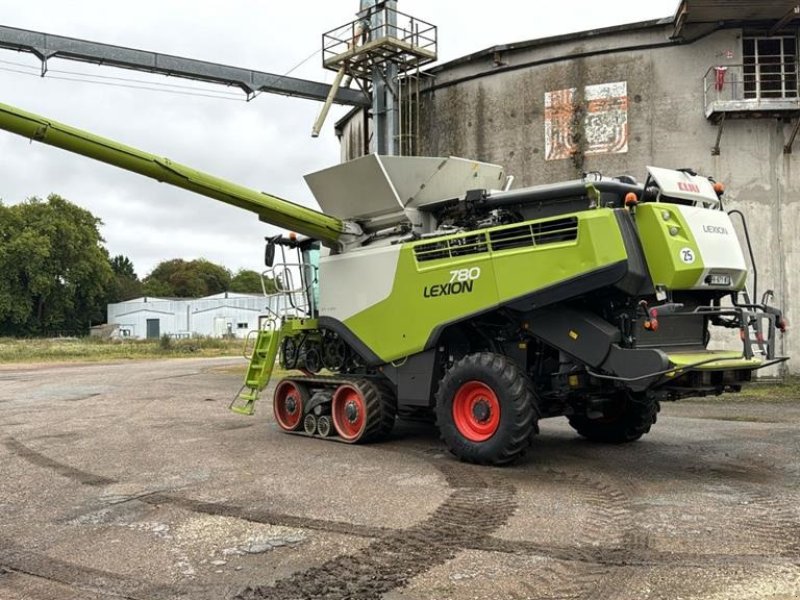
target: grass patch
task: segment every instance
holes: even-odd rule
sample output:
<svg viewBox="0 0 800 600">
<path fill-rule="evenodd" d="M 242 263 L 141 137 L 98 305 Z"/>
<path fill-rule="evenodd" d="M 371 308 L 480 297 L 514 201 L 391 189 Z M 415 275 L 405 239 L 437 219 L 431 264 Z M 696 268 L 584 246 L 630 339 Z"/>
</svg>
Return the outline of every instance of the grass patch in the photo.
<svg viewBox="0 0 800 600">
<path fill-rule="evenodd" d="M 781 382 L 755 383 L 743 388 L 741 395 L 762 401 L 777 401 L 800 400 L 800 377 L 791 377 Z"/>
<path fill-rule="evenodd" d="M 772 382 L 755 382 L 744 385 L 742 391 L 737 394 L 727 394 L 717 397 L 702 397 L 686 399 L 680 402 L 687 401 L 701 403 L 713 403 L 717 401 L 728 403 L 732 402 L 783 403 L 800 402 L 800 377 L 790 377 L 782 381 Z"/>
<path fill-rule="evenodd" d="M 75 361 L 94 362 L 100 361 L 178 357 L 205 357 L 242 356 L 243 341 L 238 339 L 233 340 L 207 337 L 196 337 L 185 339 L 133 340 L 108 340 L 86 337 L 78 338 L 25 339 L 0 338 L 0 363 L 49 362 Z"/>
</svg>

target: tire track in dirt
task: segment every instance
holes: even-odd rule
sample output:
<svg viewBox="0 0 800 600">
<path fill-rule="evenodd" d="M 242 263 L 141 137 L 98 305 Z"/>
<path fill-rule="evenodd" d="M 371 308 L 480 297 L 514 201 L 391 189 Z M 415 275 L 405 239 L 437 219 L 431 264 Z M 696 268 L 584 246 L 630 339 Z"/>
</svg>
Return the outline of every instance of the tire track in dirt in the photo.
<svg viewBox="0 0 800 600">
<path fill-rule="evenodd" d="M 365 538 L 380 538 L 397 532 L 397 529 L 349 523 L 342 521 L 329 520 L 295 516 L 252 507 L 244 507 L 228 503 L 224 504 L 197 500 L 177 495 L 157 492 L 134 497 L 132 501 L 139 501 L 153 506 L 168 505 L 196 513 L 217 516 L 237 518 L 248 522 L 314 530 Z"/>
<path fill-rule="evenodd" d="M 568 565 L 553 563 L 546 566 L 541 575 L 553 588 L 568 591 L 568 597 L 583 600 L 610 600 L 614 598 L 623 598 L 627 600 L 626 589 L 637 573 L 630 569 L 620 569 L 618 565 L 638 556 L 649 547 L 649 536 L 636 522 L 633 515 L 632 501 L 622 488 L 604 476 L 542 466 L 535 468 L 534 473 L 541 479 L 547 479 L 559 486 L 564 486 L 579 496 L 589 509 L 589 517 L 581 523 L 582 544 L 564 549 L 560 552 L 551 545 L 544 546 L 542 555 L 569 561 Z M 614 560 L 607 560 L 612 555 Z"/>
<path fill-rule="evenodd" d="M 767 546 L 774 548 L 777 554 L 793 560 L 800 566 L 800 510 L 797 496 L 792 500 L 780 498 L 757 489 L 748 494 L 750 500 L 748 506 L 750 514 L 732 520 L 736 523 L 732 529 L 740 536 L 745 535 L 750 542 L 758 541 Z"/>
<path fill-rule="evenodd" d="M 390 528 L 351 524 L 346 522 L 302 517 L 275 512 L 252 507 L 244 507 L 228 503 L 219 503 L 197 500 L 180 495 L 160 492 L 145 492 L 108 504 L 113 507 L 128 502 L 140 502 L 151 506 L 170 505 L 195 513 L 236 518 L 256 523 L 309 529 L 366 538 L 379 538 L 396 532 L 397 530 Z M 53 459 L 25 445 L 13 438 L 7 438 L 3 444 L 15 455 L 37 466 L 51 470 L 66 478 L 83 485 L 101 487 L 116 484 L 117 480 L 79 469 Z"/>
<path fill-rule="evenodd" d="M 14 547 L 9 540 L 0 539 L 0 565 L 7 571 L 14 574 L 47 580 L 79 590 L 101 596 L 134 600 L 173 600 L 181 598 L 193 598 L 192 592 L 180 590 L 174 587 L 163 585 L 158 585 L 88 567 L 77 565 L 35 552 Z"/>
<path fill-rule="evenodd" d="M 784 549 L 774 555 L 661 552 L 650 549 L 647 536 L 635 523 L 630 500 L 621 487 L 603 477 L 547 467 L 534 468 L 534 473 L 582 493 L 594 511 L 596 523 L 587 530 L 586 544 L 570 546 L 500 539 L 492 534 L 507 523 L 517 508 L 516 492 L 504 469 L 470 466 L 445 457 L 441 448 L 425 449 L 403 447 L 382 450 L 423 459 L 438 470 L 452 491 L 448 499 L 425 520 L 406 530 L 361 525 L 281 514 L 255 508 L 196 500 L 180 495 L 161 492 L 144 493 L 121 500 L 155 506 L 170 505 L 192 512 L 361 537 L 376 540 L 365 549 L 354 554 L 340 556 L 268 586 L 248 587 L 236 597 L 244 599 L 273 598 L 280 600 L 301 597 L 376 599 L 389 590 L 403 587 L 410 579 L 450 560 L 466 549 L 514 554 L 532 555 L 555 559 L 542 567 L 541 577 L 555 584 L 565 598 L 580 600 L 624 598 L 631 583 L 643 574 L 642 569 L 668 565 L 704 568 L 713 565 L 743 566 L 756 564 L 797 565 L 800 528 L 791 503 L 765 494 L 753 493 L 753 501 L 765 515 L 742 520 L 741 524 Z M 136 592 L 146 584 L 34 554 L 17 552 L 14 559 L 6 552 L 0 554 L 0 568 L 89 589 L 99 575 L 115 581 L 114 594 L 124 598 L 139 598 Z M 83 485 L 100 486 L 115 484 L 116 480 L 69 466 L 34 450 L 11 437 L 3 442 L 14 455 Z M 163 596 L 157 589 L 147 598 L 180 597 L 176 589 Z M 609 531 L 620 531 L 616 546 L 609 546 Z"/>
<path fill-rule="evenodd" d="M 94 486 L 107 486 L 118 482 L 114 479 L 91 473 L 68 465 L 50 458 L 43 454 L 32 449 L 13 438 L 8 437 L 3 441 L 4 445 L 12 454 L 16 455 L 25 460 L 40 467 L 51 470 L 67 478 L 77 482 L 83 485 Z"/>
<path fill-rule="evenodd" d="M 427 519 L 407 529 L 392 532 L 354 554 L 342 555 L 278 581 L 272 585 L 247 587 L 236 596 L 236 600 L 286 600 L 324 598 L 331 600 L 373 600 L 392 590 L 405 586 L 411 579 L 455 558 L 469 542 L 486 538 L 506 523 L 516 510 L 515 490 L 511 485 L 495 482 L 491 471 L 447 460 L 434 462 L 453 492 Z"/>
</svg>

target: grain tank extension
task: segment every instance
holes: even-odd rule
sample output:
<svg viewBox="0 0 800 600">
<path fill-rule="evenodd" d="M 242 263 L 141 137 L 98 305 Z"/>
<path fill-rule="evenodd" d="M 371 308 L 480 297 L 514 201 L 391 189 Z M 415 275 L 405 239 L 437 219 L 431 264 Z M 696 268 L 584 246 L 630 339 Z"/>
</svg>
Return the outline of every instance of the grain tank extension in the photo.
<svg viewBox="0 0 800 600">
<path fill-rule="evenodd" d="M 780 311 L 746 293 L 747 264 L 718 184 L 691 171 L 650 167 L 643 184 L 627 176 L 586 175 L 583 179 L 514 190 L 501 166 L 456 158 L 368 156 L 305 177 L 324 212 L 319 212 L 203 174 L 178 164 L 1 104 L 0 127 L 34 140 L 64 148 L 255 212 L 262 220 L 301 233 L 267 240 L 267 274 L 277 279 L 281 292 L 268 297 L 266 327 L 259 331 L 245 384 L 232 408 L 250 414 L 276 363 L 298 375 L 281 379 L 274 390 L 273 411 L 284 431 L 354 443 L 385 438 L 397 417 L 435 420 L 449 449 L 463 460 L 487 464 L 509 463 L 527 450 L 542 418 L 564 416 L 581 435 L 595 441 L 618 443 L 636 440 L 652 428 L 661 401 L 739 391 L 755 370 L 787 360 L 776 355 L 778 333 L 787 327 Z"/>
</svg>

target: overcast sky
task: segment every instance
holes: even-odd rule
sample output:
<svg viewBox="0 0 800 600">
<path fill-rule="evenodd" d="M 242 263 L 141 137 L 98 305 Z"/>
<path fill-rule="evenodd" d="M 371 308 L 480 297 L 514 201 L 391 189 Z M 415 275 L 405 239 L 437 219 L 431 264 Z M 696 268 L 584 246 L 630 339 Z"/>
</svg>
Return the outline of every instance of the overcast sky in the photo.
<svg viewBox="0 0 800 600">
<path fill-rule="evenodd" d="M 263 94 L 248 104 L 235 90 L 54 59 L 50 64 L 50 74 L 44 79 L 32 75 L 39 62 L 32 56 L 0 49 L 0 101 L 101 134 L 231 180 L 317 208 L 301 176 L 337 163 L 340 154 L 332 125 L 347 109 L 334 106 L 321 137 L 312 140 L 310 133 L 320 103 Z M 203 257 L 231 268 L 262 269 L 263 237 L 275 231 L 252 214 L 57 149 L 36 144 L 0 131 L 0 197 L 7 205 L 56 192 L 103 219 L 102 233 L 110 253 L 130 256 L 140 277 L 145 275 L 162 259 Z M 106 0 L 39 0 L 35 2 L 1 1 L 0 24 L 207 60 L 283 74 L 319 50 L 321 33 L 353 20 L 358 0 L 310 0 L 304 3 L 261 0 L 138 0 L 134 2 L 110 2 Z M 679 0 L 564 0 L 548 4 L 523 0 L 495 0 L 481 4 L 456 0 L 399 0 L 398 9 L 439 26 L 439 60 L 453 59 L 494 45 L 674 15 Z M 62 80 L 74 76 L 63 71 L 190 86 L 232 96 L 231 100 Z M 322 69 L 320 54 L 316 54 L 291 75 L 331 83 L 334 74 Z"/>
</svg>

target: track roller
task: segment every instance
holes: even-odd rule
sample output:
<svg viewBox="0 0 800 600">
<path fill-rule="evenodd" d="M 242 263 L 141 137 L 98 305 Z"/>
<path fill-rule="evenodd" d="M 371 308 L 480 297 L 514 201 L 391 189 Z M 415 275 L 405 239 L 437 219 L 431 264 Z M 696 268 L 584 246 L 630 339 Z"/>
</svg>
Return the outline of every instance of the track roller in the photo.
<svg viewBox="0 0 800 600">
<path fill-rule="evenodd" d="M 307 414 L 303 421 L 303 425 L 305 433 L 309 435 L 313 435 L 316 433 L 318 425 L 317 423 L 317 419 L 314 414 Z"/>
<path fill-rule="evenodd" d="M 322 437 L 329 437 L 333 432 L 333 425 L 330 416 L 319 416 L 316 421 L 316 426 L 318 434 Z"/>
</svg>

